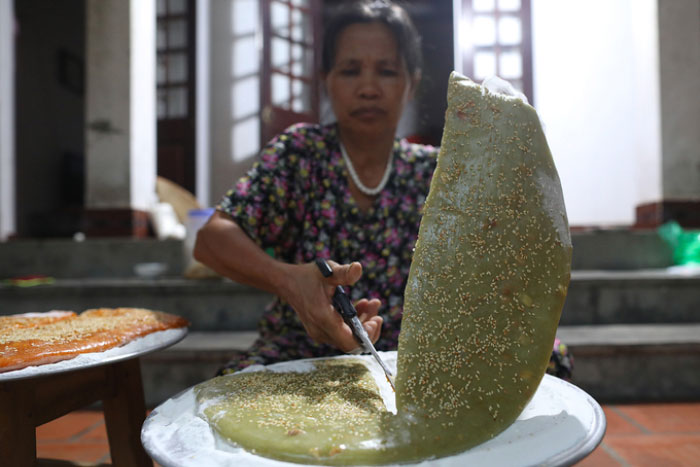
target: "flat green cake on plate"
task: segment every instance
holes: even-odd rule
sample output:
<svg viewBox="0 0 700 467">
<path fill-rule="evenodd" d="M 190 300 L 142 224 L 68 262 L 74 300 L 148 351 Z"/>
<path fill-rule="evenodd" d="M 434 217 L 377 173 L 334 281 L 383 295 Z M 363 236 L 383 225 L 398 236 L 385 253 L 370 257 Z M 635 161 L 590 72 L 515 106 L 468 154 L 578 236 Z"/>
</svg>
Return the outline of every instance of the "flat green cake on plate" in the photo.
<svg viewBox="0 0 700 467">
<path fill-rule="evenodd" d="M 569 282 L 572 248 L 560 182 L 536 110 L 519 98 L 493 92 L 454 72 L 449 81 L 445 131 L 425 207 L 405 293 L 404 313 L 399 343 L 396 382 L 396 414 L 387 410 L 375 381 L 359 359 L 317 360 L 310 371 L 239 373 L 210 380 L 195 387 L 200 413 L 221 436 L 261 456 L 299 463 L 337 465 L 404 463 L 453 455 L 492 438 L 512 424 L 534 394 L 546 370 Z"/>
</svg>

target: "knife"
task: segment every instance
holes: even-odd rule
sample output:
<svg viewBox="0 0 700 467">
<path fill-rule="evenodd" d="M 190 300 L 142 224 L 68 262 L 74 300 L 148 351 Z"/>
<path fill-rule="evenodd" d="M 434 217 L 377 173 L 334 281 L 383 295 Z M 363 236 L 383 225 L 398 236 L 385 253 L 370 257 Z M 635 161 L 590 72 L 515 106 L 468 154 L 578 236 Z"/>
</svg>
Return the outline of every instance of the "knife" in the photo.
<svg viewBox="0 0 700 467">
<path fill-rule="evenodd" d="M 361 322 L 357 316 L 357 312 L 343 288 L 339 284 L 335 290 L 332 301 L 335 309 L 342 316 L 344 321 L 350 328 L 354 335 L 366 352 L 371 353 L 383 370 L 388 381 L 394 391 L 395 391 L 393 376 L 391 372 L 378 354 Z M 324 277 L 330 277 L 332 274 L 332 269 L 323 258 L 318 258 L 314 261 Z"/>
</svg>

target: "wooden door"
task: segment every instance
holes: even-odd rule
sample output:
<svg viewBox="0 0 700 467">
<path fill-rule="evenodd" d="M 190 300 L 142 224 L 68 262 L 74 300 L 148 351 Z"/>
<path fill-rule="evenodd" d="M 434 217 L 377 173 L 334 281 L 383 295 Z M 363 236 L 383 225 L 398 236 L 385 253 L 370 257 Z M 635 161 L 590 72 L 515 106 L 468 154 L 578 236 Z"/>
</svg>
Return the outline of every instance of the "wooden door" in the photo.
<svg viewBox="0 0 700 467">
<path fill-rule="evenodd" d="M 157 0 L 157 97 L 158 135 L 157 174 L 180 185 L 195 194 L 195 49 L 195 0 Z"/>
<path fill-rule="evenodd" d="M 317 122 L 319 117 L 318 72 L 320 62 L 321 18 L 322 0 L 260 0 L 261 15 L 263 30 L 261 97 L 261 146 L 294 122 Z"/>
</svg>

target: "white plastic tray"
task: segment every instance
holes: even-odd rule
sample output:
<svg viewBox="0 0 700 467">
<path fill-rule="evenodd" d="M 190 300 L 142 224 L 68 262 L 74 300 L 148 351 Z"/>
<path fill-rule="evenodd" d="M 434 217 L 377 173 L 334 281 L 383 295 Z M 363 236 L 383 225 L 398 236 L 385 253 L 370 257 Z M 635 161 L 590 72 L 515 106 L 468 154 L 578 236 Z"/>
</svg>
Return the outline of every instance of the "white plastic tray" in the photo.
<svg viewBox="0 0 700 467">
<path fill-rule="evenodd" d="M 420 466 L 460 467 L 466 465 L 495 467 L 571 465 L 588 455 L 600 442 L 605 432 L 606 420 L 600 405 L 590 396 L 578 387 L 546 374 L 535 395 L 515 422 L 497 437 L 460 454 L 409 465 Z M 165 402 L 152 411 L 143 426 L 141 435 L 142 443 L 151 457 L 164 467 L 212 467 L 235 466 L 268 467 L 292 467 L 300 465 L 256 456 L 219 438 L 206 421 L 196 415 L 196 400 L 192 387 Z M 387 393 L 383 388 L 387 383 L 377 365 L 369 356 L 361 356 L 371 368 L 384 398 Z M 296 361 L 271 365 L 266 368 L 276 371 L 299 371 L 305 361 Z M 390 369 L 395 370 L 396 352 L 380 352 Z M 394 404 L 388 403 L 387 408 Z"/>
<path fill-rule="evenodd" d="M 0 382 L 40 377 L 60 373 L 84 369 L 109 364 L 142 356 L 173 345 L 183 339 L 187 333 L 187 328 L 184 327 L 155 332 L 134 340 L 122 346 L 99 352 L 81 354 L 71 359 L 49 364 L 28 367 L 10 372 L 0 373 Z"/>
</svg>

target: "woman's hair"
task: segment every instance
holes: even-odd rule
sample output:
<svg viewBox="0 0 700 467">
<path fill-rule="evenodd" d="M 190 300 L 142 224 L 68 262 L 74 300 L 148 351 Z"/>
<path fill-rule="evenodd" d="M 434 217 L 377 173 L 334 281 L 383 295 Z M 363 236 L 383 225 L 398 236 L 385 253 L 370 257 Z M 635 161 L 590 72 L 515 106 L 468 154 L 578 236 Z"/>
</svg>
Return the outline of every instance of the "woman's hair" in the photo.
<svg viewBox="0 0 700 467">
<path fill-rule="evenodd" d="M 322 49 L 322 72 L 329 73 L 334 64 L 338 39 L 342 31 L 351 24 L 377 22 L 388 27 L 396 39 L 399 54 L 403 59 L 408 71 L 411 76 L 415 76 L 421 71 L 422 65 L 421 38 L 407 12 L 401 7 L 387 0 L 360 0 L 358 1 L 344 1 L 333 13 L 325 28 Z"/>
</svg>

